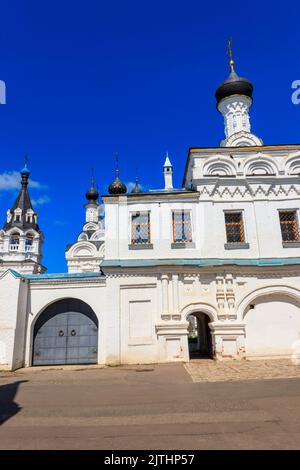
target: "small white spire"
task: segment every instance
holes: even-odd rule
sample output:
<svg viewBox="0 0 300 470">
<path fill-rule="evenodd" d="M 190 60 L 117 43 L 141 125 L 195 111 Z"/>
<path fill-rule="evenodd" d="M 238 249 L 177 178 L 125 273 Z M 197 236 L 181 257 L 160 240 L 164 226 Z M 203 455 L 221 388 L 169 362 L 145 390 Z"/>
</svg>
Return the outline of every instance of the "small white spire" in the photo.
<svg viewBox="0 0 300 470">
<path fill-rule="evenodd" d="M 172 178 L 173 172 L 173 168 L 169 158 L 168 151 L 166 154 L 166 159 L 163 167 L 165 184 L 165 190 L 168 190 L 173 189 L 173 183 Z"/>
<path fill-rule="evenodd" d="M 168 152 L 166 152 L 166 161 L 165 159 L 164 167 L 172 167 L 172 165 L 170 161 Z"/>
</svg>

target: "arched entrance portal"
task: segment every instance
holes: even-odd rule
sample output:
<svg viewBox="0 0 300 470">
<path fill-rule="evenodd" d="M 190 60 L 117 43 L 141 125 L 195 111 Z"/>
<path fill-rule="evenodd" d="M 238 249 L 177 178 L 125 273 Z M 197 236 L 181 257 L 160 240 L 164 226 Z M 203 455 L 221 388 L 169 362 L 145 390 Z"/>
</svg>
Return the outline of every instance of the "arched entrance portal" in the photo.
<svg viewBox="0 0 300 470">
<path fill-rule="evenodd" d="M 212 358 L 212 341 L 211 334 L 209 326 L 210 318 L 206 314 L 201 312 L 197 312 L 189 315 L 187 319 L 189 323 L 188 332 L 188 339 L 189 353 L 190 359 L 199 358 Z"/>
<path fill-rule="evenodd" d="M 47 307 L 37 320 L 34 329 L 33 354 L 32 365 L 79 364 L 97 363 L 98 329 L 98 320 L 94 312 L 89 305 L 78 299 L 73 298 L 60 300 Z"/>
<path fill-rule="evenodd" d="M 244 318 L 246 335 L 245 340 L 246 358 L 256 357 L 270 357 L 274 356 L 281 357 L 291 357 L 294 351 L 295 345 L 299 339 L 300 327 L 300 305 L 299 300 L 284 294 L 274 293 L 271 295 L 264 295 L 254 299 L 245 310 L 245 314 Z"/>
</svg>

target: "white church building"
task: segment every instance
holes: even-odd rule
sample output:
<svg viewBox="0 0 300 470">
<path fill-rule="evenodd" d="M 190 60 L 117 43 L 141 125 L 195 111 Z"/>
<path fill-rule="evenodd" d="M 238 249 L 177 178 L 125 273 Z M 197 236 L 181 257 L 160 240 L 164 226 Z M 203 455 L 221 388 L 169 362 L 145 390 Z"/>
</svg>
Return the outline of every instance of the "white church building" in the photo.
<svg viewBox="0 0 300 470">
<path fill-rule="evenodd" d="M 299 226 L 300 194 L 300 145 L 267 145 L 251 131 L 249 114 L 253 89 L 251 82 L 237 75 L 232 60 L 230 75 L 216 90 L 217 109 L 224 118 L 225 138 L 217 148 L 189 148 L 181 189 L 174 188 L 172 180 L 173 167 L 168 156 L 163 167 L 164 188 L 142 192 L 137 182 L 133 191 L 129 193 L 117 174 L 100 206 L 98 193 L 93 184 L 86 194 L 86 220 L 76 242 L 66 248 L 68 273 L 47 274 L 42 264 L 43 235 L 27 189 L 30 174 L 27 165 L 21 172 L 21 189 L 13 207 L 7 210 L 0 238 L 0 369 L 12 370 L 33 365 L 74 364 L 94 363 L 111 365 L 131 363 L 153 363 L 177 361 L 188 361 L 192 357 L 209 357 L 217 360 L 286 357 L 291 356 L 293 343 L 300 338 L 300 249 Z"/>
</svg>

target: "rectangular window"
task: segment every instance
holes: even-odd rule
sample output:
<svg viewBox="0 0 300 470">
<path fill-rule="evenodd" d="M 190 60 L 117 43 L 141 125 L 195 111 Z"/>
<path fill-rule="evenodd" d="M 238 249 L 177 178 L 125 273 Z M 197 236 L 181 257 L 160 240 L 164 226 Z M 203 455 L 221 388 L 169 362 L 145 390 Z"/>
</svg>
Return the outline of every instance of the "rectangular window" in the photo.
<svg viewBox="0 0 300 470">
<path fill-rule="evenodd" d="M 283 242 L 292 242 L 299 241 L 299 231 L 298 227 L 296 211 L 280 211 L 279 214 L 280 222 L 282 237 Z"/>
<path fill-rule="evenodd" d="M 146 244 L 150 243 L 150 212 L 145 212 L 141 213 L 139 212 L 132 215 L 132 241 L 131 239 L 132 244 Z"/>
<path fill-rule="evenodd" d="M 174 211 L 172 215 L 173 217 L 173 243 L 183 243 L 192 242 L 191 218 L 189 211 L 185 211 Z"/>
<path fill-rule="evenodd" d="M 227 243 L 241 243 L 245 242 L 245 238 L 242 212 L 226 212 L 225 215 L 225 223 L 226 229 Z"/>
</svg>

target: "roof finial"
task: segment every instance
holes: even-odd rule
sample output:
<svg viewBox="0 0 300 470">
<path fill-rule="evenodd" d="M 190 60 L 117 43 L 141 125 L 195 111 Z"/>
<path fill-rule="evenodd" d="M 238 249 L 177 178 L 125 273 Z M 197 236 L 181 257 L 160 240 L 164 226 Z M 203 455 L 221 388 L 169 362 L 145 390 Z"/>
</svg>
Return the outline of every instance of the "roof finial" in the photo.
<svg viewBox="0 0 300 470">
<path fill-rule="evenodd" d="M 94 169 L 92 166 L 91 173 L 91 187 L 94 188 Z"/>
<path fill-rule="evenodd" d="M 116 163 L 116 176 L 119 177 L 119 159 L 118 152 L 115 153 Z"/>
<path fill-rule="evenodd" d="M 141 192 L 138 180 L 138 169 L 136 166 L 136 171 L 135 182 L 134 189 L 133 187 L 132 193 L 137 193 Z"/>
<path fill-rule="evenodd" d="M 28 182 L 28 179 L 30 175 L 30 172 L 27 165 L 28 161 L 28 155 L 26 154 L 24 158 L 24 166 L 20 173 L 22 178 L 22 185 L 23 187 L 27 186 Z"/>
<path fill-rule="evenodd" d="M 235 71 L 234 70 L 234 62 L 232 52 L 232 38 L 231 36 L 228 40 L 227 54 L 228 54 L 230 59 L 229 64 L 230 64 L 231 72 Z"/>
<path fill-rule="evenodd" d="M 169 157 L 169 153 L 170 152 L 166 151 L 166 157 L 164 165 L 164 167 L 172 167 L 171 161 L 170 161 Z"/>
</svg>

